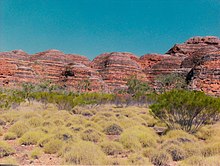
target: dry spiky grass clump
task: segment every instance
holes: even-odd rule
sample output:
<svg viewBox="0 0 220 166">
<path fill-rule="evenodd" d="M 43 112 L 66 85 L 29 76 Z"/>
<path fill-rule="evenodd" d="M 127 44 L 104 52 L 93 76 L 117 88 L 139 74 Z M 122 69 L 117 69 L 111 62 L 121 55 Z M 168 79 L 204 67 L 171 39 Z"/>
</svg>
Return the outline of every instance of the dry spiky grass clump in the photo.
<svg viewBox="0 0 220 166">
<path fill-rule="evenodd" d="M 11 132 L 7 132 L 6 134 L 5 132 L 3 139 L 6 140 L 13 140 L 17 138 L 17 135 L 15 133 Z"/>
<path fill-rule="evenodd" d="M 95 143 L 85 141 L 81 141 L 72 145 L 70 150 L 64 154 L 64 159 L 66 164 L 79 165 L 106 165 L 107 163 L 107 159 L 106 155 L 102 152 L 98 145 L 93 144 Z"/>
<path fill-rule="evenodd" d="M 15 150 L 8 144 L 4 141 L 0 141 L 0 157 L 3 157 L 8 156 L 12 154 L 14 154 Z"/>
<path fill-rule="evenodd" d="M 112 141 L 104 141 L 106 142 L 102 142 L 100 145 L 103 152 L 108 155 L 112 155 L 121 154 L 123 151 L 123 147 L 120 143 Z"/>
<path fill-rule="evenodd" d="M 206 157 L 198 156 L 194 156 L 190 157 L 185 160 L 182 161 L 178 164 L 181 166 L 187 166 L 191 165 L 196 166 L 219 166 L 220 164 L 220 159 L 219 161 L 220 156 L 218 155 L 214 155 L 216 156 Z"/>
<path fill-rule="evenodd" d="M 43 133 L 44 132 L 38 131 L 30 131 L 26 132 L 19 140 L 19 143 L 22 145 L 36 145 L 41 137 L 42 137 Z"/>
<path fill-rule="evenodd" d="M 101 142 L 104 138 L 103 134 L 100 132 L 96 130 L 91 128 L 88 128 L 84 130 L 81 134 L 81 138 L 85 141 L 97 142 Z"/>
<path fill-rule="evenodd" d="M 29 130 L 29 127 L 25 122 L 19 121 L 17 122 L 11 126 L 11 128 L 9 130 L 10 132 L 15 133 L 17 137 L 21 137 L 23 134 Z"/>
<path fill-rule="evenodd" d="M 140 154 L 139 153 L 135 153 L 133 154 L 128 157 L 128 161 L 130 164 L 131 165 L 142 165 L 153 166 L 153 165 L 149 160 L 148 158 L 144 157 Z"/>
<path fill-rule="evenodd" d="M 197 141 L 196 137 L 182 130 L 171 130 L 167 132 L 165 136 L 162 137 L 163 140 L 176 139 L 183 142 L 192 142 Z"/>
<path fill-rule="evenodd" d="M 153 127 L 157 127 L 162 122 L 154 118 L 150 113 L 149 109 L 145 108 L 134 107 L 118 108 L 110 105 L 106 106 L 97 106 L 92 108 L 86 107 L 78 107 L 76 111 L 71 113 L 65 110 L 59 111 L 54 107 L 38 106 L 33 110 L 27 104 L 24 109 L 18 108 L 19 111 L 6 111 L 0 114 L 0 135 L 3 134 L 3 139 L 9 142 L 14 142 L 19 146 L 26 146 L 33 145 L 34 149 L 28 153 L 30 160 L 42 158 L 41 156 L 53 154 L 64 159 L 64 164 L 79 165 L 146 165 L 167 165 L 174 162 L 178 165 L 200 165 L 204 166 L 213 165 L 219 165 L 218 160 L 220 153 L 220 124 L 210 125 L 205 126 L 193 135 L 181 130 L 168 130 L 164 134 L 159 136 L 155 131 Z M 0 153 L 3 157 L 11 154 L 15 151 L 5 143 L 0 143 Z"/>
<path fill-rule="evenodd" d="M 153 151 L 152 151 L 149 157 L 151 162 L 152 163 L 157 166 L 165 166 L 169 165 L 169 164 L 172 160 L 172 158 L 169 153 L 168 153 L 164 150 L 157 151 L 155 150 Z"/>
<path fill-rule="evenodd" d="M 62 150 L 63 142 L 61 140 L 57 139 L 51 139 L 44 145 L 44 149 L 43 147 L 45 153 L 52 154 L 58 153 L 61 148 Z"/>
<path fill-rule="evenodd" d="M 127 129 L 121 134 L 120 141 L 123 145 L 124 147 L 133 151 L 140 150 L 141 148 L 148 147 L 152 147 L 156 146 L 157 142 L 159 138 L 157 134 L 151 129 L 143 126 L 135 126 Z"/>
<path fill-rule="evenodd" d="M 108 125 L 104 128 L 104 133 L 108 135 L 120 135 L 121 134 L 123 130 L 121 126 L 117 124 L 113 123 Z"/>
<path fill-rule="evenodd" d="M 39 159 L 43 152 L 42 153 L 42 149 L 38 148 L 35 148 L 31 151 L 30 156 L 32 159 Z"/>
</svg>

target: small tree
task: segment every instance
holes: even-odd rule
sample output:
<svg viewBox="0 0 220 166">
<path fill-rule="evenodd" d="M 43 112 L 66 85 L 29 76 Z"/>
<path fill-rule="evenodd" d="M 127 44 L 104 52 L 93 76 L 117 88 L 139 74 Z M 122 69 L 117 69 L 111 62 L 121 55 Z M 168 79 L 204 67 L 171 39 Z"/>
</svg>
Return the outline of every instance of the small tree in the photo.
<svg viewBox="0 0 220 166">
<path fill-rule="evenodd" d="M 164 122 L 166 123 L 169 128 L 173 129 L 177 129 L 179 128 L 192 133 L 196 131 L 203 125 L 211 122 L 215 122 L 218 118 L 220 111 L 220 99 L 205 95 L 203 92 L 192 91 L 178 90 L 171 90 L 173 91 L 166 92 L 163 94 L 159 95 L 156 101 L 156 103 L 151 105 L 150 108 L 151 108 L 153 113 Z"/>
<path fill-rule="evenodd" d="M 145 82 L 138 79 L 137 78 L 136 76 L 132 76 L 132 77 L 128 79 L 127 83 L 128 89 L 127 88 L 127 93 L 130 94 L 134 97 L 139 99 L 140 98 L 146 94 L 150 89 L 149 85 Z"/>
<path fill-rule="evenodd" d="M 24 96 L 25 99 L 29 99 L 28 100 L 30 104 L 30 94 L 34 91 L 35 87 L 32 83 L 23 83 L 22 85 L 22 89 Z"/>
<path fill-rule="evenodd" d="M 160 75 L 156 78 L 156 84 L 158 88 L 158 91 L 162 93 L 163 92 L 173 89 L 185 89 L 187 88 L 187 84 L 185 79 L 184 76 L 181 75 L 177 73 L 170 73 L 172 74 Z"/>
</svg>

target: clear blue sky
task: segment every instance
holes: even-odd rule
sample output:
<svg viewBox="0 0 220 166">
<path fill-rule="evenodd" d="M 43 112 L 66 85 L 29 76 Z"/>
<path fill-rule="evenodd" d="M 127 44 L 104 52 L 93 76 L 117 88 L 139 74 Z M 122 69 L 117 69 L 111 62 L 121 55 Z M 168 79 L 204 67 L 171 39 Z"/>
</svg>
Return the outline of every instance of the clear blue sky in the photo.
<svg viewBox="0 0 220 166">
<path fill-rule="evenodd" d="M 7 51 L 17 49 L 21 49 L 31 54 L 54 48 L 62 51 L 66 53 L 75 53 L 85 55 L 91 59 L 100 54 L 106 52 L 120 51 L 131 52 L 139 56 L 148 53 L 164 53 L 176 43 L 181 43 L 193 36 L 203 36 L 207 35 L 220 36 L 220 0 L 0 0 L 0 51 Z"/>
</svg>

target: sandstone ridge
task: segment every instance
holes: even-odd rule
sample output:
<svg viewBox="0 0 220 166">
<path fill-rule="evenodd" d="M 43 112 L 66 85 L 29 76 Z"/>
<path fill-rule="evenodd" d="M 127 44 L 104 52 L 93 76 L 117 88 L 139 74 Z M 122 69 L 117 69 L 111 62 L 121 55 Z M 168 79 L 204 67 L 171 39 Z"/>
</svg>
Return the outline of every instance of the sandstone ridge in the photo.
<svg viewBox="0 0 220 166">
<path fill-rule="evenodd" d="M 131 53 L 121 52 L 104 53 L 98 56 L 93 60 L 91 61 L 84 56 L 73 54 L 66 54 L 58 50 L 53 49 L 31 55 L 28 54 L 21 50 L 16 50 L 8 52 L 0 52 L 0 85 L 7 87 L 19 87 L 22 83 L 27 82 L 38 84 L 45 80 L 49 80 L 54 83 L 76 91 L 85 89 L 86 85 L 88 91 L 97 91 L 112 92 L 116 90 L 127 88 L 126 83 L 127 79 L 133 75 L 137 76 L 137 78 L 147 82 L 153 86 L 156 77 L 162 74 L 179 73 L 185 76 L 188 79 L 190 88 L 197 90 L 201 90 L 207 93 L 220 96 L 220 40 L 218 37 L 210 36 L 204 37 L 194 37 L 181 44 L 175 44 L 165 55 L 157 54 L 147 54 L 139 57 Z"/>
</svg>

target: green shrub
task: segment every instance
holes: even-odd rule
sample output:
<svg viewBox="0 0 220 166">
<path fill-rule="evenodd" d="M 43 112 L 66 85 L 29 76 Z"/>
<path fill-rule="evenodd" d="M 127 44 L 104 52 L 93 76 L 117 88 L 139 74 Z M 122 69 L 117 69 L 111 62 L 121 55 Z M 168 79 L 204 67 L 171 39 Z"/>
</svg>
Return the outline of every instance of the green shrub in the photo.
<svg viewBox="0 0 220 166">
<path fill-rule="evenodd" d="M 84 130 L 81 134 L 81 138 L 86 141 L 97 142 L 99 142 L 103 140 L 103 134 L 91 128 L 88 128 Z"/>
<path fill-rule="evenodd" d="M 149 85 L 145 82 L 141 80 L 140 80 L 135 76 L 133 76 L 127 80 L 127 87 L 128 85 L 127 93 L 132 95 L 135 99 L 139 99 L 143 96 L 149 91 L 150 91 L 150 89 Z"/>
<path fill-rule="evenodd" d="M 26 132 L 19 140 L 19 143 L 23 145 L 36 145 L 41 137 L 42 137 L 43 133 L 39 131 L 30 131 Z"/>
<path fill-rule="evenodd" d="M 16 134 L 11 132 L 8 132 L 4 134 L 4 140 L 13 140 L 17 138 L 17 135 Z"/>
<path fill-rule="evenodd" d="M 120 135 L 121 134 L 123 130 L 122 127 L 117 124 L 113 123 L 114 124 L 111 124 L 105 127 L 104 130 L 105 134 L 110 135 Z"/>
<path fill-rule="evenodd" d="M 34 159 L 39 159 L 39 158 L 42 154 L 42 150 L 39 148 L 35 148 L 31 151 L 30 156 L 33 160 Z"/>
<path fill-rule="evenodd" d="M 114 155 L 122 153 L 123 149 L 123 147 L 120 143 L 111 141 L 106 141 L 102 143 L 101 144 L 101 148 L 104 153 L 108 155 Z"/>
<path fill-rule="evenodd" d="M 14 133 L 18 136 L 16 137 L 21 137 L 24 133 L 28 131 L 29 129 L 28 125 L 24 122 L 20 121 L 17 122 L 10 127 L 9 131 Z"/>
<path fill-rule="evenodd" d="M 50 139 L 46 144 L 45 142 L 44 148 L 44 152 L 50 154 L 54 154 L 58 152 L 62 147 L 63 146 L 63 142 L 61 140 L 57 139 Z"/>
<path fill-rule="evenodd" d="M 211 122 L 215 122 L 220 111 L 220 99 L 205 95 L 203 92 L 190 91 L 178 90 L 171 90 L 173 91 L 165 92 L 166 93 L 160 95 L 157 100 L 155 104 L 151 105 L 150 108 L 151 108 L 153 113 L 164 122 L 166 123 L 169 128 L 174 129 L 181 129 L 185 131 L 193 133 L 197 131 L 203 125 Z"/>
<path fill-rule="evenodd" d="M 5 142 L 4 141 L 0 141 L 0 157 L 10 156 L 8 155 L 14 154 L 15 150 L 14 152 L 14 148 L 13 150 L 12 147 Z"/>
<path fill-rule="evenodd" d="M 77 165 L 106 165 L 107 161 L 106 155 L 104 154 L 98 146 L 93 143 L 84 141 L 83 141 L 76 143 L 72 146 L 70 151 L 65 154 L 64 153 L 64 157 L 66 164 Z"/>
<path fill-rule="evenodd" d="M 158 91 L 160 92 L 164 92 L 175 88 L 178 89 L 186 89 L 187 87 L 186 81 L 184 76 L 181 75 L 177 73 L 170 73 L 172 74 L 160 75 L 156 78 L 157 82 Z"/>
<path fill-rule="evenodd" d="M 112 94 L 92 93 L 85 93 L 78 96 L 79 97 L 74 98 L 73 103 L 74 106 L 81 105 L 95 104 L 104 103 L 111 101 L 113 101 L 114 97 L 114 95 Z"/>
</svg>

